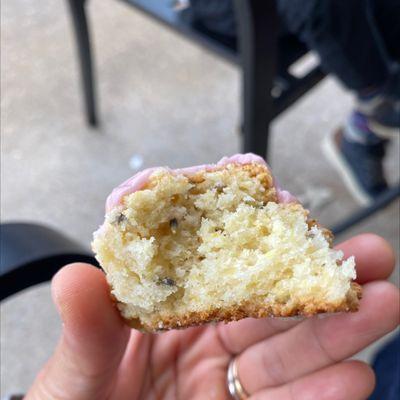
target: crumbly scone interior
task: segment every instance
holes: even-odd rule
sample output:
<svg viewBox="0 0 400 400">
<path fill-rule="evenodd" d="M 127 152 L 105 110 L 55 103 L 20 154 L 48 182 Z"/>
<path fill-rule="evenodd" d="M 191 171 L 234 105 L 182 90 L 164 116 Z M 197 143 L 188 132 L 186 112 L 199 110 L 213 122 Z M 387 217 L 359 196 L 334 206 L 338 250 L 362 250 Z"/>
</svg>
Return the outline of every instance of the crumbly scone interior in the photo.
<svg viewBox="0 0 400 400">
<path fill-rule="evenodd" d="M 301 205 L 293 203 L 277 203 L 271 177 L 264 166 L 237 166 L 232 164 L 218 170 L 201 173 L 190 178 L 161 170 L 153 174 L 146 188 L 126 196 L 122 204 L 107 214 L 104 226 L 95 236 L 93 247 L 102 266 L 124 317 L 131 320 L 139 317 L 143 323 L 154 324 L 154 318 L 166 318 L 170 315 L 184 315 L 188 313 L 233 306 L 248 301 L 279 305 L 284 309 L 290 309 L 301 303 L 320 301 L 333 305 L 341 303 L 350 289 L 350 282 L 355 276 L 353 258 L 341 262 L 342 253 L 331 249 L 323 229 L 307 222 L 307 214 Z"/>
</svg>

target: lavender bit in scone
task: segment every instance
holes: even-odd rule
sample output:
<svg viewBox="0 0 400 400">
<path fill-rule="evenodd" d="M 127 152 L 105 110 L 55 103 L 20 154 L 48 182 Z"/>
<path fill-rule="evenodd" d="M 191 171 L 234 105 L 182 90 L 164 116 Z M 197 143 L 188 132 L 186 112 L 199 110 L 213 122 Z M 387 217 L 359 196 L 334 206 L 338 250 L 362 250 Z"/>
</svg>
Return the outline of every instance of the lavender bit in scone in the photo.
<svg viewBox="0 0 400 400">
<path fill-rule="evenodd" d="M 119 213 L 114 220 L 113 223 L 119 224 L 123 224 L 122 223 L 127 221 L 127 219 L 125 215 L 121 213 Z"/>
<path fill-rule="evenodd" d="M 171 219 L 169 223 L 171 230 L 172 233 L 175 234 L 177 230 L 178 226 L 178 222 L 176 218 L 172 218 L 174 219 Z"/>
<path fill-rule="evenodd" d="M 166 277 L 164 279 L 163 277 L 160 281 L 161 284 L 169 286 L 175 286 L 175 282 L 172 278 Z"/>
</svg>

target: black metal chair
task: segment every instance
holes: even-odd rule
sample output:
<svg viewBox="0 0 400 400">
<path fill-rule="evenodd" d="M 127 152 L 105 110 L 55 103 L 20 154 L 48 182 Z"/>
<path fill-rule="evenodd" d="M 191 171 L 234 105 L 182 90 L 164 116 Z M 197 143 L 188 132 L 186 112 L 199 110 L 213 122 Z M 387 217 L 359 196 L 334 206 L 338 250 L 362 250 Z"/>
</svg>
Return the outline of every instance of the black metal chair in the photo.
<svg viewBox="0 0 400 400">
<path fill-rule="evenodd" d="M 98 266 L 97 262 L 91 253 L 83 247 L 77 243 L 56 230 L 43 225 L 28 223 L 6 223 L 0 225 L 0 300 L 3 300 L 9 296 L 31 286 L 50 280 L 55 273 L 63 266 L 69 263 L 76 262 L 86 262 Z"/>
</svg>

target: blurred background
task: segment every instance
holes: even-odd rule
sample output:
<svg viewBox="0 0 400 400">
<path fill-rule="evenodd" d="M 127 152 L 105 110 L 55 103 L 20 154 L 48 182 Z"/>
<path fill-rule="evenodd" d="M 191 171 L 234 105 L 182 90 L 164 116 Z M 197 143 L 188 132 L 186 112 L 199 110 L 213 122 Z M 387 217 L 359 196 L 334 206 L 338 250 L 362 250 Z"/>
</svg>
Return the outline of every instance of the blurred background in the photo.
<svg viewBox="0 0 400 400">
<path fill-rule="evenodd" d="M 92 233 L 102 221 L 104 214 L 104 202 L 111 189 L 140 169 L 157 165 L 179 167 L 217 161 L 223 156 L 241 151 L 241 78 L 240 68 L 121 1 L 103 0 L 88 3 L 97 86 L 99 125 L 96 129 L 86 125 L 80 83 L 79 67 L 68 5 L 65 1 L 1 0 L 1 214 L 3 222 L 22 221 L 38 222 L 56 228 L 89 249 Z M 329 75 L 288 109 L 272 121 L 269 160 L 281 185 L 300 197 L 322 224 L 330 227 L 359 208 L 321 151 L 321 141 L 344 122 L 352 105 L 352 95 Z M 51 302 L 49 284 L 45 283 L 9 298 L 1 304 L 1 394 L 25 391 L 55 344 L 60 331 L 60 323 Z M 338 241 L 360 232 L 370 231 L 383 236 L 395 247 L 398 256 L 399 242 L 399 204 L 396 200 L 386 208 L 337 237 Z M 393 183 L 399 179 L 399 138 L 391 143 L 385 162 L 388 180 Z M 364 351 L 359 357 L 369 360 L 376 347 Z M 398 284 L 398 267 L 391 279 Z"/>
</svg>

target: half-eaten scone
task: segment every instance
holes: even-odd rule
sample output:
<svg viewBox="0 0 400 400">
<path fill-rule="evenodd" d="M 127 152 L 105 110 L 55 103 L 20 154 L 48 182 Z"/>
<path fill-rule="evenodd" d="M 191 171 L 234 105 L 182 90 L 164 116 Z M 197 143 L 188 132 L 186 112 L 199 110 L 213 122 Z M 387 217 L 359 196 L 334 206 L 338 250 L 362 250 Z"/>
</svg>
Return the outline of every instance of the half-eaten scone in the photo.
<svg viewBox="0 0 400 400">
<path fill-rule="evenodd" d="M 308 212 L 288 193 L 277 188 L 267 164 L 258 156 L 247 154 L 222 159 L 218 164 L 175 170 L 167 168 L 152 168 L 139 173 L 115 189 L 107 199 L 105 222 L 94 235 L 93 248 L 110 284 L 112 294 L 122 315 L 132 327 L 145 331 L 153 331 L 187 327 L 214 321 L 230 321 L 248 317 L 284 317 L 300 315 L 309 316 L 319 313 L 357 311 L 361 291 L 360 286 L 353 282 L 356 276 L 354 258 L 343 260 L 343 253 L 332 249 L 332 234 L 308 217 Z"/>
</svg>

